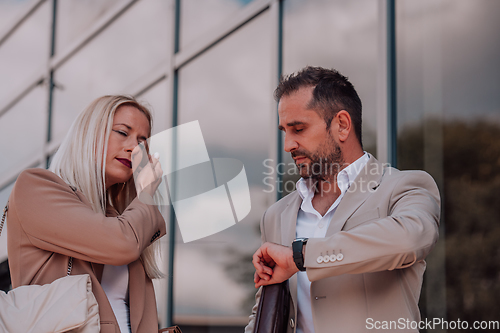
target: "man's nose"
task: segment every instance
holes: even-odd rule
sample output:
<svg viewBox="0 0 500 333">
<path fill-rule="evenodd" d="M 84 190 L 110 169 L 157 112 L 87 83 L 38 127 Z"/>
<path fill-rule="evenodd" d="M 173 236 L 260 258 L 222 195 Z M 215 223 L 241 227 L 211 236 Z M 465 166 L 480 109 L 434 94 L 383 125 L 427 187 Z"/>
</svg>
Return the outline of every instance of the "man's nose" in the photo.
<svg viewBox="0 0 500 333">
<path fill-rule="evenodd" d="M 298 144 L 296 140 L 294 140 L 290 135 L 286 135 L 285 133 L 284 144 L 284 150 L 287 152 L 291 152 L 296 149 L 298 148 Z"/>
</svg>

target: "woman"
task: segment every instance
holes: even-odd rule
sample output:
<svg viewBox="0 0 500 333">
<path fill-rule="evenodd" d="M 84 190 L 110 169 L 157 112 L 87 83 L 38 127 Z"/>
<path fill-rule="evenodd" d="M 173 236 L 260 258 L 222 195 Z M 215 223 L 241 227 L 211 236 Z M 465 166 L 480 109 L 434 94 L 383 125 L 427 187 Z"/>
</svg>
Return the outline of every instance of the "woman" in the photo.
<svg viewBox="0 0 500 333">
<path fill-rule="evenodd" d="M 94 101 L 78 117 L 52 160 L 49 170 L 37 169 L 26 170 L 20 174 L 9 198 L 8 225 L 8 250 L 12 287 L 30 284 L 46 284 L 66 275 L 69 261 L 72 257 L 72 275 L 88 273 L 92 280 L 93 292 L 98 302 L 102 333 L 133 332 L 158 332 L 158 326 L 155 297 L 151 279 L 160 277 L 161 273 L 155 263 L 153 243 L 166 232 L 165 222 L 157 208 L 143 203 L 137 199 L 131 164 L 131 155 L 134 148 L 151 135 L 151 115 L 148 109 L 131 97 L 121 96 L 104 96 Z M 157 158 L 151 157 L 155 173 L 140 175 L 155 184 L 147 189 L 153 194 L 161 179 L 161 170 Z"/>
</svg>

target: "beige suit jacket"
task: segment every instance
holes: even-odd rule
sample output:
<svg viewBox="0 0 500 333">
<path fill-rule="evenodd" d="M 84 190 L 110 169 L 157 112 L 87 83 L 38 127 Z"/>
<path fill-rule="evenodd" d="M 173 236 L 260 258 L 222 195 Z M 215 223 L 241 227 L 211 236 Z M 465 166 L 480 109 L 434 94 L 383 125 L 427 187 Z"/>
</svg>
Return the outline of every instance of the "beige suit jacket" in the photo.
<svg viewBox="0 0 500 333">
<path fill-rule="evenodd" d="M 305 248 L 305 265 L 308 277 L 311 282 L 311 298 L 314 327 L 316 333 L 375 331 L 371 327 L 380 323 L 395 321 L 398 332 L 418 332 L 407 328 L 407 321 L 420 321 L 418 303 L 426 264 L 424 259 L 431 250 L 438 238 L 438 228 L 440 212 L 440 199 L 438 189 L 431 176 L 422 171 L 402 171 L 384 166 L 372 156 L 347 192 L 337 208 L 325 238 L 310 238 Z M 290 246 L 295 236 L 297 216 L 302 200 L 296 191 L 269 207 L 261 222 L 262 241 Z M 297 313 L 297 280 L 295 275 L 290 278 L 292 301 L 290 315 L 289 332 L 295 332 Z M 326 254 L 341 253 L 345 256 L 341 262 L 317 263 L 318 256 Z M 256 309 L 260 295 L 260 289 L 256 296 L 257 303 L 253 310 L 245 332 L 253 332 Z"/>
<path fill-rule="evenodd" d="M 89 273 L 92 281 L 93 292 L 98 302 L 102 333 L 120 333 L 119 327 L 108 300 L 99 282 L 102 276 L 103 264 L 118 265 L 128 264 L 129 275 L 130 322 L 133 333 L 158 333 L 158 322 L 155 297 L 152 282 L 146 274 L 142 263 L 139 259 L 141 253 L 155 239 L 166 234 L 166 227 L 162 216 L 157 208 L 143 204 L 137 199 L 133 201 L 121 216 L 111 210 L 106 216 L 94 212 L 90 204 L 81 192 L 72 190 L 62 179 L 50 171 L 42 169 L 31 169 L 21 172 L 9 198 L 9 208 L 7 216 L 8 232 L 8 256 L 13 287 L 32 284 L 46 284 L 66 275 L 69 257 L 74 257 L 72 275 Z"/>
</svg>

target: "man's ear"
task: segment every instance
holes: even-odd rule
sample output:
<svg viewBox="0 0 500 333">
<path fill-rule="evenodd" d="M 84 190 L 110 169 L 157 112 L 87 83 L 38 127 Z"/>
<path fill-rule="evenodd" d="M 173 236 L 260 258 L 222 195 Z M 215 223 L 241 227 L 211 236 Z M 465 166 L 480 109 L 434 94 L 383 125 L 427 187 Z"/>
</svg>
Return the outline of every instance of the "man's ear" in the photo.
<svg viewBox="0 0 500 333">
<path fill-rule="evenodd" d="M 337 125 L 336 128 L 338 132 L 337 135 L 339 139 L 340 142 L 345 142 L 349 136 L 352 128 L 352 121 L 350 116 L 348 112 L 344 110 L 340 110 L 336 115 L 334 119 Z"/>
</svg>

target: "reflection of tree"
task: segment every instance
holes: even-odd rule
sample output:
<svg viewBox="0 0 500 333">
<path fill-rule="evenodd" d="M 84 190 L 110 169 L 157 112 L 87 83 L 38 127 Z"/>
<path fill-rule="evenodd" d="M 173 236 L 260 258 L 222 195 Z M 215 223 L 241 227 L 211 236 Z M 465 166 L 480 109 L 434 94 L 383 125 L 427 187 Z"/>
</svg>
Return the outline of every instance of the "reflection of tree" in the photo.
<svg viewBox="0 0 500 333">
<path fill-rule="evenodd" d="M 500 219 L 500 170 L 500 126 L 493 123 L 480 122 L 472 124 L 457 121 L 444 124 L 442 130 L 443 188 L 441 189 L 443 210 L 443 218 L 445 226 L 446 266 L 446 299 L 448 320 L 466 320 L 471 324 L 477 320 L 499 320 L 498 313 L 500 306 Z M 403 169 L 425 169 L 424 153 L 424 136 L 423 125 L 403 130 L 398 139 L 398 168 Z"/>
<path fill-rule="evenodd" d="M 255 270 L 252 261 L 253 252 L 251 253 L 244 252 L 236 248 L 232 248 L 227 253 L 229 257 L 224 266 L 225 270 L 231 279 L 245 288 L 246 296 L 241 304 L 241 308 L 245 314 L 246 313 L 250 315 L 252 307 L 255 303 L 255 294 L 257 290 L 254 287 L 253 279 Z M 255 232 L 260 236 L 260 224 L 256 223 Z"/>
</svg>

